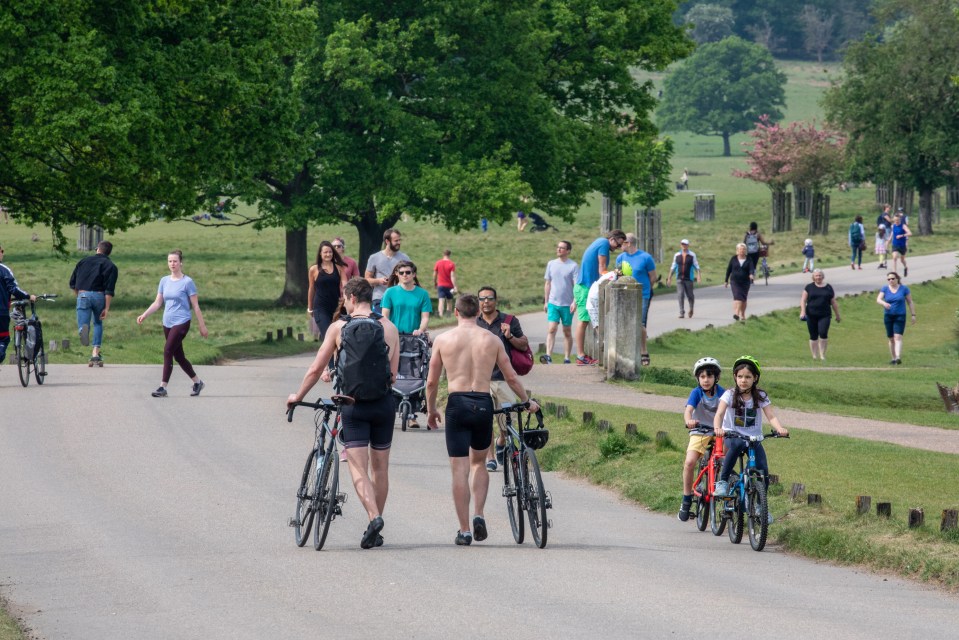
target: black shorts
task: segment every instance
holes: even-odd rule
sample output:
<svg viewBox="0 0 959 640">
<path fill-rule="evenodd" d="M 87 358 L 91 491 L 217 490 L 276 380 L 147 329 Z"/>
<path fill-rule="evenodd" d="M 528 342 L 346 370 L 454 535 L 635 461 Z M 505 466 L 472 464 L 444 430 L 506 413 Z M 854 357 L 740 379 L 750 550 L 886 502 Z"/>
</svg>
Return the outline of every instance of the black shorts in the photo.
<svg viewBox="0 0 959 640">
<path fill-rule="evenodd" d="M 385 395 L 382 399 L 373 401 L 359 401 L 352 405 L 344 405 L 341 410 L 344 444 L 345 448 L 365 447 L 369 446 L 376 450 L 385 450 L 390 449 L 393 435 L 395 411 L 393 399 L 390 395 Z"/>
<path fill-rule="evenodd" d="M 453 299 L 452 289 L 451 287 L 437 286 L 438 299 Z"/>
<path fill-rule="evenodd" d="M 492 443 L 493 426 L 493 401 L 489 393 L 469 392 L 454 392 L 449 394 L 445 415 L 446 425 L 446 442 L 449 457 L 467 457 L 471 450 L 487 450 Z"/>
</svg>

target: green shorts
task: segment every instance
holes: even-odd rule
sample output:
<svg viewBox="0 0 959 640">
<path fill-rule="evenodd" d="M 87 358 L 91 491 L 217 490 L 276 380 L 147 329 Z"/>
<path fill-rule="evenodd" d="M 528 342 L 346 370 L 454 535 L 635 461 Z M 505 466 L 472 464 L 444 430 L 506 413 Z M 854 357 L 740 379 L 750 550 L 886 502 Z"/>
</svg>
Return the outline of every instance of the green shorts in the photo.
<svg viewBox="0 0 959 640">
<path fill-rule="evenodd" d="M 571 326 L 572 322 L 572 313 L 569 306 L 560 306 L 549 303 L 547 310 L 547 320 L 551 323 L 560 323 L 564 326 Z"/>
<path fill-rule="evenodd" d="M 576 316 L 579 321 L 584 322 L 589 322 L 590 320 L 589 314 L 586 308 L 589 288 L 581 284 L 577 283 L 574 287 L 574 298 L 576 305 Z"/>
</svg>

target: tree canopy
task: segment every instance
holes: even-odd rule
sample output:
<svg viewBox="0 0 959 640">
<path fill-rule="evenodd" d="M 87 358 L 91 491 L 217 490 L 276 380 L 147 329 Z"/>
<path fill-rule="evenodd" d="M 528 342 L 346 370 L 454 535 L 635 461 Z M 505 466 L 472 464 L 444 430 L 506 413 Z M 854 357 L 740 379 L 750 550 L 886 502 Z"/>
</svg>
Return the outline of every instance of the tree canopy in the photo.
<svg viewBox="0 0 959 640">
<path fill-rule="evenodd" d="M 685 15 L 685 21 L 691 25 L 691 37 L 699 44 L 719 41 L 734 34 L 735 20 L 731 9 L 717 4 L 703 3 L 693 5 Z"/>
<path fill-rule="evenodd" d="M 875 33 L 850 47 L 845 60 L 843 82 L 828 91 L 824 99 L 827 118 L 848 134 L 854 174 L 861 179 L 895 180 L 920 192 L 919 233 L 932 234 L 931 195 L 933 190 L 952 181 L 955 164 L 959 159 L 959 89 L 950 77 L 950 72 L 959 69 L 959 17 L 956 0 L 894 0 L 884 4 L 878 15 L 883 30 L 882 37 Z"/>
<path fill-rule="evenodd" d="M 720 136 L 723 140 L 723 155 L 730 156 L 729 138 L 733 134 L 750 130 L 764 114 L 773 123 L 783 118 L 780 110 L 785 104 L 786 75 L 778 70 L 770 53 L 763 47 L 734 36 L 715 43 L 703 45 L 666 78 L 664 85 L 664 97 L 657 113 L 657 122 L 664 131 L 687 131 L 702 135 Z"/>
</svg>

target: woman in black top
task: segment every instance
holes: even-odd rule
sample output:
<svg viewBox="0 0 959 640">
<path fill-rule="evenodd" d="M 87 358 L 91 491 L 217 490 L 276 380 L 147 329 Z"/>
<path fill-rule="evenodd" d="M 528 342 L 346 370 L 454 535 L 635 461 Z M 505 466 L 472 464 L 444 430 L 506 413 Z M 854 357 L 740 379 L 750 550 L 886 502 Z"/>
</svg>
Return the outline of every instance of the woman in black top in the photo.
<svg viewBox="0 0 959 640">
<path fill-rule="evenodd" d="M 749 258 L 745 243 L 739 243 L 736 247 L 737 254 L 731 258 L 727 267 L 724 287 L 732 286 L 733 302 L 733 320 L 746 320 L 746 305 L 748 293 L 755 274 L 755 266 Z"/>
<path fill-rule="evenodd" d="M 334 319 L 334 315 L 338 307 L 342 302 L 342 292 L 346 282 L 346 265 L 342 258 L 329 241 L 324 240 L 320 244 L 317 252 L 316 263 L 310 267 L 308 275 L 309 280 L 308 297 L 308 312 L 312 317 L 317 328 L 317 336 L 321 341 L 325 336 L 326 332 Z"/>
<path fill-rule="evenodd" d="M 800 320 L 806 320 L 809 333 L 809 342 L 812 358 L 824 360 L 828 344 L 828 332 L 831 320 L 831 309 L 835 311 L 835 320 L 840 323 L 840 315 L 834 291 L 830 284 L 824 284 L 824 272 L 820 269 L 814 269 L 812 277 L 813 282 L 805 287 L 801 297 L 800 314 Z"/>
</svg>

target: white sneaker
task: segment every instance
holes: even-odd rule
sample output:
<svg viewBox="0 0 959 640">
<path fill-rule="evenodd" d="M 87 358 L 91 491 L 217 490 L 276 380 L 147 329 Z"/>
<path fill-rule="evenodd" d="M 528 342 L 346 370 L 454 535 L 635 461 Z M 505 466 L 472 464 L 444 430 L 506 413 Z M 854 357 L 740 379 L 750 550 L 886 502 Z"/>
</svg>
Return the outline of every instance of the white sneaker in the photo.
<svg viewBox="0 0 959 640">
<path fill-rule="evenodd" d="M 715 487 L 713 495 L 716 497 L 726 497 L 728 493 L 728 482 L 724 481 L 717 481 Z"/>
</svg>

